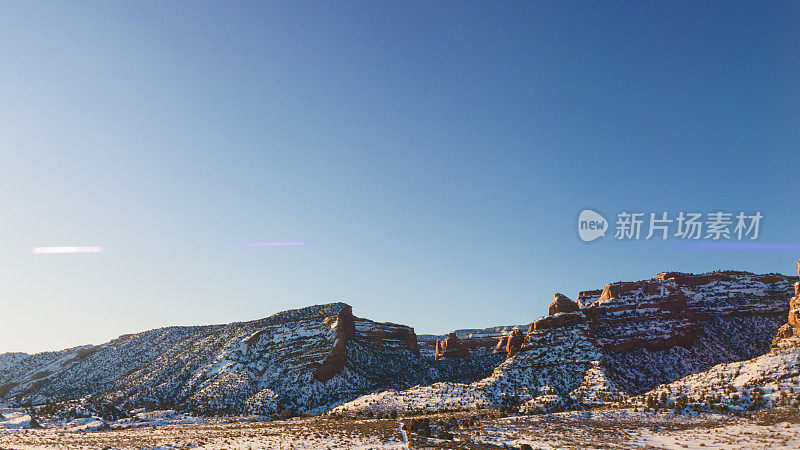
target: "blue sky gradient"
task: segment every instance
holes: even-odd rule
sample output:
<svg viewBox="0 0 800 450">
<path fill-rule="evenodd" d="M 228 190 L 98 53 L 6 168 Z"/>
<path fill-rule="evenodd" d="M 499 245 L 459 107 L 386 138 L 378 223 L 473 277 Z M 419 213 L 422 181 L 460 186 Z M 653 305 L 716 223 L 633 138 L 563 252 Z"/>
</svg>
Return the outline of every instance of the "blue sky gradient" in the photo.
<svg viewBox="0 0 800 450">
<path fill-rule="evenodd" d="M 798 254 L 790 252 L 707 251 L 676 248 L 677 240 L 620 242 L 607 237 L 588 244 L 577 239 L 576 220 L 582 208 L 596 209 L 613 222 L 616 212 L 741 211 L 763 213 L 759 242 L 800 243 L 798 168 L 800 164 L 800 4 L 787 2 L 571 2 L 285 2 L 231 3 L 215 2 L 8 2 L 0 5 L 0 212 L 0 309 L 0 351 L 36 351 L 104 341 L 122 334 L 166 325 L 219 323 L 260 318 L 285 309 L 334 301 L 348 301 L 359 316 L 414 325 L 418 333 L 529 322 L 541 315 L 557 290 L 570 296 L 614 281 L 644 279 L 666 270 L 701 272 L 724 268 L 792 274 Z M 33 246 L 103 246 L 102 254 L 32 255 Z M 312 245 L 296 247 L 246 247 L 238 244 L 261 241 L 311 241 Z"/>
</svg>

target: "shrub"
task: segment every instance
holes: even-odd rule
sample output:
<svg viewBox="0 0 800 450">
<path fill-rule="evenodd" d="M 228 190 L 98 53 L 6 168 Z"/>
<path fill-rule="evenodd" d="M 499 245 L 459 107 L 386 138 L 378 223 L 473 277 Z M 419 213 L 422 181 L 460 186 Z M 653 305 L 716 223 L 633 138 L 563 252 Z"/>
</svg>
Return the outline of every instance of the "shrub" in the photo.
<svg viewBox="0 0 800 450">
<path fill-rule="evenodd" d="M 293 410 L 288 409 L 284 409 L 280 411 L 278 415 L 280 419 L 288 419 L 296 416 L 296 415 Z"/>
<path fill-rule="evenodd" d="M 42 428 L 41 424 L 39 422 L 36 417 L 34 410 L 30 410 L 29 413 L 30 417 L 29 426 L 31 428 Z"/>
</svg>

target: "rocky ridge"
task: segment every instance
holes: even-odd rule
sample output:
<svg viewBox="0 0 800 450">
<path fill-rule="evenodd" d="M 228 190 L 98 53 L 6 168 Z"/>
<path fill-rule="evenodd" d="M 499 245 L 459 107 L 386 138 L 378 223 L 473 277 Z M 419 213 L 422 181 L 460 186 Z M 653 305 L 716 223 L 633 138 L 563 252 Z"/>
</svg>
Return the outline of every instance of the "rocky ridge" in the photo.
<svg viewBox="0 0 800 450">
<path fill-rule="evenodd" d="M 800 306 L 797 278 L 776 274 L 758 275 L 745 272 L 723 271 L 697 275 L 666 271 L 647 281 L 610 283 L 601 290 L 582 291 L 575 301 L 556 293 L 546 315 L 527 325 L 458 330 L 444 335 L 416 335 L 411 327 L 389 323 L 379 323 L 354 316 L 350 305 L 335 303 L 282 312 L 260 320 L 222 325 L 166 328 L 123 336 L 105 344 L 30 355 L 17 353 L 0 355 L 0 400 L 17 405 L 40 404 L 85 399 L 120 410 L 169 408 L 200 414 L 273 414 L 284 409 L 312 413 L 390 409 L 409 410 L 497 406 L 529 411 L 584 408 L 623 400 L 726 362 L 747 360 L 769 351 L 772 338 L 774 351 L 797 348 Z M 795 295 L 787 306 L 786 298 L 793 290 Z"/>
<path fill-rule="evenodd" d="M 507 406 L 527 410 L 575 409 L 610 403 L 645 392 L 662 383 L 673 381 L 690 374 L 704 371 L 721 362 L 745 360 L 764 353 L 787 313 L 786 297 L 796 279 L 778 274 L 758 275 L 745 272 L 723 271 L 697 275 L 667 271 L 645 281 L 611 283 L 601 290 L 580 292 L 577 303 L 558 293 L 548 309 L 551 314 L 531 322 L 522 343 L 518 333 L 509 333 L 505 339 L 506 346 L 513 340 L 520 346 L 485 379 L 469 384 L 438 383 L 430 386 L 419 386 L 406 391 L 372 394 L 339 407 L 334 411 L 341 412 L 388 408 L 409 410 L 483 406 Z"/>
</svg>

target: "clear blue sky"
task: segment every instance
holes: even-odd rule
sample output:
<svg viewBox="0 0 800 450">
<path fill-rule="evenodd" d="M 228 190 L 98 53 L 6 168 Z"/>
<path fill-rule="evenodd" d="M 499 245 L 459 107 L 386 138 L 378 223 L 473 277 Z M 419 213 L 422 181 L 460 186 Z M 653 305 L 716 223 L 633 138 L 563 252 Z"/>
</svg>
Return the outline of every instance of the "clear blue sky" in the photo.
<svg viewBox="0 0 800 450">
<path fill-rule="evenodd" d="M 218 323 L 259 318 L 289 308 L 335 301 L 350 302 L 358 316 L 413 325 L 419 333 L 531 321 L 542 315 L 556 290 L 570 295 L 615 281 L 645 279 L 665 270 L 703 272 L 722 268 L 793 273 L 798 254 L 677 250 L 674 241 L 579 241 L 576 230 L 577 213 L 588 206 L 612 218 L 618 211 L 761 211 L 761 242 L 800 242 L 800 4 L 793 2 L 551 2 L 264 2 L 5 2 L 0 5 L 0 312 L 0 351 L 40 351 L 105 341 L 120 334 L 168 325 Z M 32 246 L 99 245 L 106 250 L 97 254 L 35 255 Z M 237 242 L 311 240 L 314 245 L 286 248 L 241 248 Z"/>
</svg>

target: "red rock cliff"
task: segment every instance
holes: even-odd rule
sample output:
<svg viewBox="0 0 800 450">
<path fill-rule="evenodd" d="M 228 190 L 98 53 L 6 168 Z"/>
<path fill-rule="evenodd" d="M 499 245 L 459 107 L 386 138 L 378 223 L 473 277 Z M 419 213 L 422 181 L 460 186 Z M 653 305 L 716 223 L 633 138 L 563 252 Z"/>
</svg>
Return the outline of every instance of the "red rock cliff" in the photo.
<svg viewBox="0 0 800 450">
<path fill-rule="evenodd" d="M 313 375 L 316 380 L 323 382 L 327 381 L 340 372 L 347 363 L 347 344 L 352 343 L 368 347 L 400 350 L 407 350 L 414 354 L 419 356 L 419 348 L 414 330 L 407 326 L 389 323 L 379 323 L 353 316 L 351 307 L 347 304 L 339 312 L 335 324 L 335 343 L 325 360 L 313 371 Z"/>
</svg>

